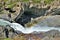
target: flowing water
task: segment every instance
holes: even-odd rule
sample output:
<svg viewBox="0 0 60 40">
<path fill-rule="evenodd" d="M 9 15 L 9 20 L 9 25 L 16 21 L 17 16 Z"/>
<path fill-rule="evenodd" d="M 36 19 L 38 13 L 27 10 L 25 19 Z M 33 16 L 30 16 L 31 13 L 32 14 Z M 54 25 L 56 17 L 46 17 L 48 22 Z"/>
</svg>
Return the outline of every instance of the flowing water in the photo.
<svg viewBox="0 0 60 40">
<path fill-rule="evenodd" d="M 45 24 L 43 23 L 39 23 L 29 28 L 26 27 L 26 28 L 21 25 L 17 23 L 11 23 L 8 21 L 1 19 L 0 20 L 0 25 L 7 27 L 6 26 L 6 25 L 10 25 L 10 27 L 11 27 L 16 31 L 23 32 L 21 33 L 27 34 L 31 33 L 35 31 L 36 32 L 46 32 L 52 30 L 56 30 L 60 31 L 60 28 L 56 27 L 50 27 L 46 25 L 46 22 Z M 43 24 L 44 26 L 40 26 Z"/>
</svg>

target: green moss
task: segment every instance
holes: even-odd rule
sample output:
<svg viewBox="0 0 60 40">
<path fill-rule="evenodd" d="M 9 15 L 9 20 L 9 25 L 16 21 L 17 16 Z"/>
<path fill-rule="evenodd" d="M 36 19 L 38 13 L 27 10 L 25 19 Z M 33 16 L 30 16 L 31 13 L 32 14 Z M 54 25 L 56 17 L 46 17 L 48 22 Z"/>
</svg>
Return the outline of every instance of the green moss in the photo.
<svg viewBox="0 0 60 40">
<path fill-rule="evenodd" d="M 11 8 L 15 6 L 15 4 L 20 0 L 15 0 L 13 3 L 13 1 L 8 4 L 7 7 Z M 45 0 L 45 4 L 48 4 L 52 2 L 53 1 L 55 0 Z M 39 3 L 43 0 L 31 0 L 35 3 Z M 29 2 L 29 0 L 22 0 L 22 2 Z M 4 2 L 8 2 L 10 0 L 4 0 Z"/>
<path fill-rule="evenodd" d="M 22 0 L 22 2 L 29 2 L 29 0 Z"/>
<path fill-rule="evenodd" d="M 45 0 L 45 2 L 44 0 L 45 4 L 49 4 L 55 0 Z"/>
<path fill-rule="evenodd" d="M 12 40 L 10 38 L 6 38 L 3 40 Z"/>
<path fill-rule="evenodd" d="M 4 2 L 7 2 L 9 0 L 4 0 Z"/>
<path fill-rule="evenodd" d="M 12 8 L 17 4 L 15 3 L 11 3 L 7 5 L 8 8 Z"/>
<path fill-rule="evenodd" d="M 10 8 L 14 7 L 15 5 L 18 1 L 17 0 L 13 1 L 11 0 L 9 3 L 9 0 L 4 0 L 6 6 Z M 8 5 L 7 3 L 8 1 Z"/>
<path fill-rule="evenodd" d="M 35 3 L 40 3 L 42 1 L 40 0 L 31 0 Z"/>
<path fill-rule="evenodd" d="M 13 39 L 7 38 L 0 38 L 0 40 L 11 40 Z"/>
</svg>

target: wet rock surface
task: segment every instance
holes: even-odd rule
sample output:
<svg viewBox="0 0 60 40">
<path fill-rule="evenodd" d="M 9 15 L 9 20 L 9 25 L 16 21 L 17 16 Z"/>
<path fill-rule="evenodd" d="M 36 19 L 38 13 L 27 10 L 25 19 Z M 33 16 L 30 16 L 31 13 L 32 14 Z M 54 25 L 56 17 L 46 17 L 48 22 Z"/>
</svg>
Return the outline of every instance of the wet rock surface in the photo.
<svg viewBox="0 0 60 40">
<path fill-rule="evenodd" d="M 42 32 L 38 34 L 29 34 L 25 35 L 27 34 L 21 34 L 20 36 L 16 36 L 21 39 L 22 39 L 21 37 L 25 38 L 23 39 L 25 40 L 59 40 L 60 38 L 59 34 L 60 36 L 60 32 L 56 30 L 52 30 L 48 32 L 45 32 L 47 33 Z M 13 39 L 18 39 L 16 37 Z"/>
<path fill-rule="evenodd" d="M 30 34 L 25 34 L 21 33 L 16 35 L 16 34 L 10 31 L 9 30 L 10 35 L 9 33 L 9 38 L 12 38 L 14 40 L 18 40 L 16 39 L 21 40 L 51 40 L 49 39 L 54 40 L 56 40 L 60 38 L 60 31 L 56 30 L 51 30 L 47 32 L 37 32 L 39 33 L 35 32 L 34 32 Z M 4 29 L 5 28 L 0 26 L 0 37 L 5 38 L 6 38 L 5 33 L 6 32 L 3 32 Z M 9 29 L 10 29 L 10 28 L 9 27 Z M 3 30 L 2 31 L 2 29 L 3 29 Z"/>
<path fill-rule="evenodd" d="M 28 24 L 29 22 L 33 23 L 31 24 L 32 25 L 32 24 L 35 24 L 39 22 L 39 23 L 43 23 L 44 25 L 41 25 L 41 26 L 44 26 L 47 25 L 51 27 L 54 26 L 54 27 L 58 27 L 58 28 L 60 27 L 60 5 L 59 5 L 60 4 L 60 0 L 59 1 L 56 1 L 56 0 L 50 4 L 47 5 L 46 4 L 43 4 L 42 3 L 37 5 L 37 4 L 36 5 L 34 3 L 29 4 L 29 3 L 26 3 L 27 4 L 23 3 L 23 5 L 21 5 L 21 3 L 19 2 L 16 4 L 17 5 L 10 9 L 12 9 L 12 11 L 16 11 L 16 12 L 11 12 L 11 10 L 10 11 L 8 11 L 4 9 L 4 6 L 3 7 L 0 7 L 0 11 L 2 11 L 3 10 L 3 12 L 0 12 L 1 14 L 0 14 L 0 18 L 8 20 L 11 21 L 12 20 L 23 25 L 24 26 L 24 24 L 26 24 L 26 23 Z M 60 40 L 60 32 L 58 30 L 52 30 L 44 33 L 44 32 L 41 32 L 41 33 L 36 33 L 36 32 L 33 32 L 33 33 L 27 35 L 27 34 L 23 34 L 22 33 L 17 35 L 15 33 L 12 33 L 11 31 L 9 36 L 11 38 L 13 37 L 13 40 Z M 3 28 L 2 27 L 0 27 L 0 37 L 2 37 L 2 38 L 7 38 L 5 37 L 5 33 L 4 32 L 2 32 Z M 8 17 L 8 14 L 10 14 L 11 13 L 11 18 Z M 33 18 L 33 20 L 30 19 Z M 29 26 L 31 25 L 29 24 Z M 8 1 L 7 4 L 8 4 Z M 35 19 L 35 18 L 37 18 Z M 37 21 L 39 21 L 37 22 Z M 3 3 L 2 3 L 3 4 Z M 42 4 L 42 5 L 41 4 Z M 27 25 L 26 25 L 27 26 Z M 3 39 L 2 40 L 3 40 Z"/>
</svg>

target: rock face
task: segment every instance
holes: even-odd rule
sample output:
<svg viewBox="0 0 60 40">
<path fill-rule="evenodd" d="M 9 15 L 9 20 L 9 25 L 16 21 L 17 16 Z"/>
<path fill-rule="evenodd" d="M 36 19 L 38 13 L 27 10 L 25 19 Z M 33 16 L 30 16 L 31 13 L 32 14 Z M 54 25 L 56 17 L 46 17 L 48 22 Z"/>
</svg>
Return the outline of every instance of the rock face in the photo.
<svg viewBox="0 0 60 40">
<path fill-rule="evenodd" d="M 54 8 L 52 9 L 45 14 L 47 15 L 60 15 L 60 8 Z"/>
<path fill-rule="evenodd" d="M 35 7 L 29 8 L 27 7 L 29 6 L 25 6 L 28 8 L 23 7 L 26 8 L 16 17 L 15 21 L 21 24 L 21 23 L 24 24 L 29 23 L 27 22 L 32 20 L 30 19 L 32 18 L 36 18 L 37 17 L 44 16 L 46 12 L 50 7 L 42 8 L 39 9 Z M 26 5 L 26 4 L 25 3 L 25 5 Z M 22 15 L 21 16 L 21 14 L 22 14 Z M 18 22 L 19 21 L 21 22 Z M 24 23 L 24 22 L 25 22 L 26 23 Z"/>
<path fill-rule="evenodd" d="M 54 16 L 42 16 L 34 19 L 30 22 L 26 24 L 28 25 L 29 24 L 40 24 L 40 26 L 44 26 L 55 27 L 60 27 L 60 15 L 56 15 Z"/>
<path fill-rule="evenodd" d="M 60 13 L 59 9 L 60 11 L 60 5 L 57 4 L 59 4 L 59 1 L 57 1 L 58 3 L 55 4 L 56 1 L 55 1 L 50 4 L 45 5 L 44 3 L 39 4 L 35 4 L 32 2 L 25 3 L 23 2 L 24 3 L 18 2 L 17 2 L 15 6 L 12 8 L 11 9 L 17 12 L 12 13 L 10 12 L 8 10 L 8 12 L 5 10 L 4 9 L 3 7 L 4 12 L 3 10 L 3 12 L 6 13 L 7 13 L 7 15 L 10 13 L 11 13 L 11 19 L 16 22 L 21 24 L 22 22 L 22 25 L 28 23 L 28 21 L 31 21 L 31 18 L 34 18 L 47 15 L 60 15 L 59 11 Z M 5 17 L 7 20 L 8 15 L 7 17 Z M 1 14 L 4 15 L 0 17 L 2 17 L 5 15 Z M 42 5 L 41 6 L 41 4 L 42 4 Z M 53 6 L 53 4 L 54 4 L 54 5 Z M 5 6 L 5 8 L 6 8 L 6 7 Z M 9 18 L 9 20 L 10 20 L 10 19 Z M 21 22 L 18 22 L 19 21 Z M 25 23 L 24 24 L 24 22 L 25 22 Z"/>
<path fill-rule="evenodd" d="M 39 26 L 47 26 L 45 25 L 52 27 L 60 27 L 60 15 L 57 15 L 53 16 L 42 16 L 37 18 L 33 20 L 31 20 L 33 21 L 29 23 L 34 23 L 34 21 L 35 21 L 41 25 Z"/>
<path fill-rule="evenodd" d="M 28 23 L 31 23 L 29 24 L 30 25 L 30 24 L 37 24 L 37 23 L 40 23 L 40 26 L 44 26 L 46 25 L 51 27 L 53 26 L 53 27 L 60 27 L 60 0 L 58 0 L 56 1 L 56 0 L 50 4 L 47 5 L 42 3 L 37 5 L 38 4 L 30 3 L 30 4 L 29 3 L 23 3 L 22 4 L 20 2 L 17 2 L 17 4 L 12 9 L 13 10 L 17 12 L 12 13 L 12 12 L 9 12 L 9 10 L 6 10 L 3 8 L 4 6 L 0 7 L 0 11 L 2 11 L 3 10 L 3 12 L 2 13 L 0 12 L 1 14 L 0 14 L 0 18 L 6 19 L 10 21 L 12 19 L 14 21 L 21 24 L 24 26 L 24 24 L 26 24 L 26 23 L 28 24 Z M 28 34 L 27 36 L 26 34 L 23 34 L 22 35 L 21 34 L 16 37 L 14 33 L 10 32 L 10 35 L 9 36 L 11 38 L 11 37 L 15 37 L 14 40 L 60 40 L 60 32 L 58 30 L 52 30 L 44 33 L 38 33 L 38 34 L 34 34 L 32 33 L 32 34 Z M 0 37 L 4 37 L 5 38 L 4 32 L 1 31 L 4 29 L 2 27 L 0 27 Z M 11 18 L 8 17 L 8 14 L 11 13 Z M 33 20 L 30 19 L 33 18 Z M 7 2 L 7 4 L 9 3 Z M 3 2 L 2 4 L 4 4 Z M 12 35 L 12 34 L 14 34 Z M 25 38 L 23 39 L 23 38 Z M 1 1 L 1 0 L 0 0 Z M 14 0 L 13 1 L 14 1 Z M 42 5 L 41 5 L 42 4 Z M 11 8 L 10 8 L 11 9 Z M 27 26 L 27 25 L 26 25 Z"/>
<path fill-rule="evenodd" d="M 38 33 L 39 34 L 36 33 L 35 35 L 34 33 L 28 34 L 22 34 L 22 33 L 17 35 L 13 34 L 13 36 L 11 32 L 10 31 L 9 38 L 13 38 L 13 40 L 18 40 L 16 39 L 21 40 L 59 40 L 60 38 L 60 32 L 57 30 L 50 30 L 52 31 Z M 0 27 L 0 38 L 6 38 L 4 34 L 4 32 L 2 32 L 2 27 Z"/>
<path fill-rule="evenodd" d="M 45 35 L 45 37 L 41 39 L 44 40 L 59 40 L 60 38 L 60 32 L 56 30 L 53 30 L 49 31 L 43 34 Z"/>
<path fill-rule="evenodd" d="M 41 21 L 42 23 L 48 26 L 53 27 L 60 27 L 59 24 L 60 26 L 60 15 L 56 15 L 54 16 L 46 16 L 46 18 Z"/>
<path fill-rule="evenodd" d="M 56 5 L 55 5 L 55 1 L 50 4 L 47 5 L 45 5 L 43 7 L 41 7 L 42 5 L 41 6 L 36 4 L 33 5 L 33 3 L 30 4 L 28 3 L 22 3 L 22 10 L 20 13 L 16 18 L 15 20 L 16 22 L 21 24 L 22 23 L 23 26 L 24 24 L 28 23 L 28 21 L 30 22 L 31 21 L 31 18 L 36 18 L 41 16 L 46 16 L 46 15 L 60 15 L 60 13 L 59 13 L 60 11 L 59 10 L 60 10 L 60 5 L 58 5 L 59 3 L 56 3 Z M 32 7 L 31 4 L 32 4 Z M 17 21 L 20 21 L 20 22 Z M 54 5 L 53 5 L 54 4 Z M 52 5 L 53 5 L 53 6 Z M 58 5 L 58 6 L 57 5 Z M 31 7 L 30 6 L 31 6 Z M 39 8 L 40 7 L 40 8 Z M 24 23 L 25 22 L 25 23 Z"/>
<path fill-rule="evenodd" d="M 6 34 L 5 36 L 6 33 L 6 30 L 3 30 L 6 28 L 2 26 L 0 26 L 0 38 L 6 38 Z M 9 35 L 9 38 L 12 38 L 17 35 L 11 30 L 14 30 L 10 27 L 5 27 L 8 29 L 9 33 L 8 37 Z"/>
<path fill-rule="evenodd" d="M 3 29 L 4 28 L 0 26 L 0 38 L 3 38 L 4 36 Z"/>
<path fill-rule="evenodd" d="M 13 38 L 16 40 L 18 39 L 23 40 L 21 39 L 26 40 L 59 40 L 60 38 L 60 32 L 56 30 L 50 30 L 52 31 L 44 32 L 46 33 L 42 32 L 38 34 L 21 34 Z"/>
</svg>

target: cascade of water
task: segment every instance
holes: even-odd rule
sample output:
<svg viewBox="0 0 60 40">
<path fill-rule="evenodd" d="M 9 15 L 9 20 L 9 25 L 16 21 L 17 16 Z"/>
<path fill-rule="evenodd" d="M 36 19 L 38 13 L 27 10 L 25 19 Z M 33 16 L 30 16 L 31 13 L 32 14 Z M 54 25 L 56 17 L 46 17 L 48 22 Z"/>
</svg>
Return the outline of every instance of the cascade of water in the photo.
<svg viewBox="0 0 60 40">
<path fill-rule="evenodd" d="M 55 29 L 53 30 L 57 30 L 60 31 L 60 28 L 54 27 L 48 27 L 47 25 L 43 26 L 42 26 L 39 24 L 37 24 L 29 28 L 25 28 L 21 25 L 17 23 L 11 23 L 5 20 L 1 19 L 0 20 L 0 25 L 7 27 L 6 26 L 6 25 L 10 25 L 10 27 L 11 27 L 16 31 L 21 32 L 25 34 L 28 34 L 34 32 L 34 31 L 39 32 L 45 32 Z M 44 25 L 43 22 L 42 24 Z"/>
<path fill-rule="evenodd" d="M 3 19 L 0 19 L 0 25 L 3 26 L 10 25 L 11 23 L 10 22 Z"/>
<path fill-rule="evenodd" d="M 41 26 L 38 24 L 29 28 L 25 28 L 21 25 L 17 23 L 13 23 L 12 22 L 11 27 L 18 31 L 23 32 L 21 33 L 27 34 L 31 33 L 35 31 L 36 32 L 46 32 L 52 30 L 56 30 L 60 31 L 60 28 L 54 27 L 48 27 L 47 25 L 45 26 Z"/>
</svg>

